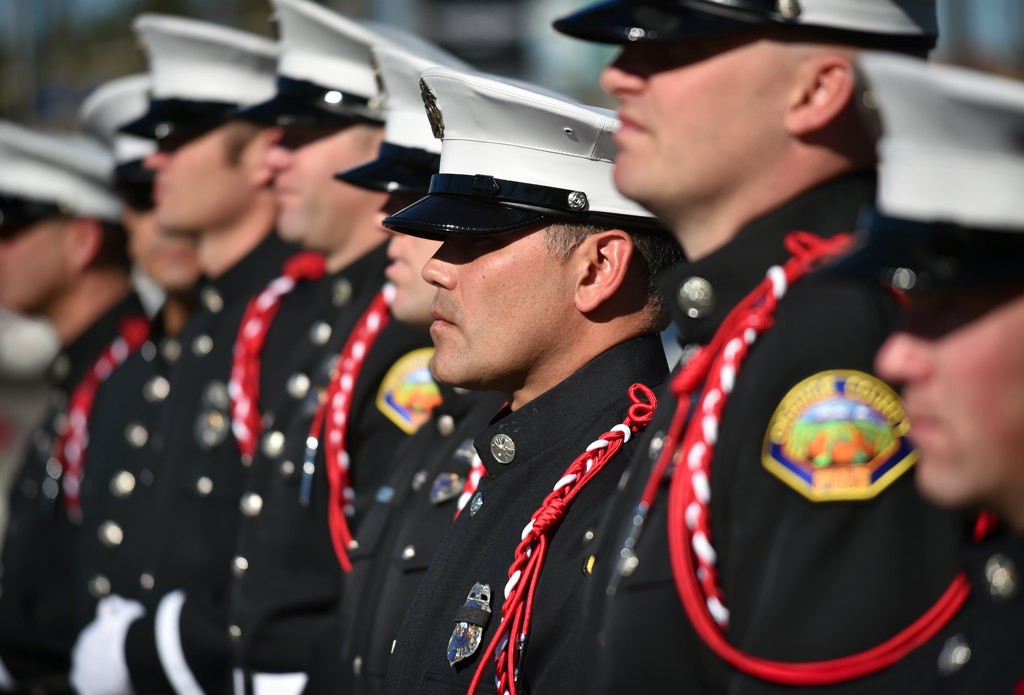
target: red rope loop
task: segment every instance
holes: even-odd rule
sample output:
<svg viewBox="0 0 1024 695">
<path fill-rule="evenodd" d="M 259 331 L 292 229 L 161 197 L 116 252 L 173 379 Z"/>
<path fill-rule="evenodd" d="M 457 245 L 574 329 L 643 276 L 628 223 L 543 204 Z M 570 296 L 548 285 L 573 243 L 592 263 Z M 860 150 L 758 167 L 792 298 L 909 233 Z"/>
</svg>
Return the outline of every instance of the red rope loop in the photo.
<svg viewBox="0 0 1024 695">
<path fill-rule="evenodd" d="M 823 239 L 805 232 L 795 232 L 786 237 L 785 246 L 793 255 L 781 268 L 771 268 L 763 281 L 729 313 L 711 342 L 699 351 L 673 380 L 670 388 L 679 401 L 662 452 L 645 487 L 642 501 L 648 509 L 653 503 L 662 480 L 673 465 L 668 504 L 669 550 L 677 589 L 688 616 L 698 634 L 719 657 L 737 669 L 761 679 L 789 685 L 829 685 L 860 677 L 887 667 L 935 635 L 961 606 L 969 590 L 965 577 L 959 574 L 932 608 L 902 632 L 874 648 L 847 657 L 815 662 L 779 662 L 752 656 L 731 645 L 721 631 L 728 622 L 728 613 L 718 581 L 710 528 L 710 467 L 721 417 L 739 369 L 757 335 L 771 328 L 775 308 L 788 286 L 849 247 L 849 235 Z M 701 398 L 688 418 L 690 397 L 701 389 Z"/>
</svg>

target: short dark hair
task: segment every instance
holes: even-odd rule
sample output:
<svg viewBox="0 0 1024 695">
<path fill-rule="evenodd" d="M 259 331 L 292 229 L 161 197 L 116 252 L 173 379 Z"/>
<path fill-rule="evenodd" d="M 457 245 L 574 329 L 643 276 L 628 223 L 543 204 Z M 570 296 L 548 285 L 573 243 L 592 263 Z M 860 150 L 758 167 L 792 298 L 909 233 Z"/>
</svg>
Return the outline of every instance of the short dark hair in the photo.
<svg viewBox="0 0 1024 695">
<path fill-rule="evenodd" d="M 121 224 L 107 221 L 98 221 L 102 232 L 102 239 L 100 247 L 89 266 L 96 268 L 108 268 L 121 269 L 127 272 L 131 270 L 131 261 L 128 252 L 127 234 Z"/>
<path fill-rule="evenodd" d="M 677 241 L 667 232 L 662 230 L 629 228 L 625 224 L 622 229 L 630 236 L 646 267 L 647 273 L 647 305 L 659 315 L 664 314 L 667 310 L 664 299 L 657 284 L 657 277 L 660 272 L 684 258 L 683 252 Z M 545 238 L 548 249 L 562 262 L 566 261 L 574 250 L 589 236 L 614 228 L 606 225 L 580 224 L 558 222 L 547 227 L 545 231 Z"/>
</svg>

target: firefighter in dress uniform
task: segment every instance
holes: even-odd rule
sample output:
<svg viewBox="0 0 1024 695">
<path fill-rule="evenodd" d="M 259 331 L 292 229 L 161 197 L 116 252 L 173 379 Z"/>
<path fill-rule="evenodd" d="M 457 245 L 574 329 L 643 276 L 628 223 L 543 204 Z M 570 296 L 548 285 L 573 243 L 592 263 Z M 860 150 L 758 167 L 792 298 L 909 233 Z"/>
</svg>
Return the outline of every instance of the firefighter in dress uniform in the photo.
<svg viewBox="0 0 1024 695">
<path fill-rule="evenodd" d="M 862 207 L 875 200 L 875 148 L 857 110 L 855 56 L 863 48 L 924 55 L 936 40 L 935 7 L 931 0 L 674 0 L 668 3 L 613 1 L 585 8 L 554 23 L 558 31 L 623 47 L 602 75 L 602 86 L 620 102 L 614 182 L 622 193 L 653 211 L 682 244 L 688 260 L 665 273 L 662 286 L 686 349 L 635 465 L 615 497 L 592 549 L 594 572 L 588 594 L 587 691 L 777 693 L 800 687 L 831 692 L 887 692 L 885 667 L 907 651 L 917 636 L 938 629 L 953 582 L 964 529 L 958 516 L 938 511 L 918 496 L 909 473 L 917 457 L 901 402 L 893 390 L 871 373 L 874 353 L 894 325 L 898 306 L 883 287 L 813 272 L 846 245 Z"/>
</svg>

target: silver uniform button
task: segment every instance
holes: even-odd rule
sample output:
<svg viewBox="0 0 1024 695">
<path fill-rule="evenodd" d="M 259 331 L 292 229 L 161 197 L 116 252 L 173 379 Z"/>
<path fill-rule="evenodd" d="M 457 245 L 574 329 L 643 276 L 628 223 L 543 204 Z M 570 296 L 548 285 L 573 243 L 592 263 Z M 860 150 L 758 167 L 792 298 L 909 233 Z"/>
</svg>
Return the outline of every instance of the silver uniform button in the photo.
<svg viewBox="0 0 1024 695">
<path fill-rule="evenodd" d="M 181 345 L 179 341 L 173 338 L 169 338 L 162 342 L 160 349 L 161 354 L 166 361 L 170 363 L 176 362 L 181 353 Z"/>
<path fill-rule="evenodd" d="M 213 286 L 207 286 L 202 289 L 200 295 L 201 302 L 208 311 L 215 314 L 220 313 L 224 307 L 224 303 L 222 298 L 218 291 Z"/>
<path fill-rule="evenodd" d="M 412 545 L 407 545 L 402 551 L 401 555 L 402 559 L 406 560 L 410 560 L 415 557 L 416 553 L 416 548 Z"/>
<path fill-rule="evenodd" d="M 302 399 L 308 394 L 311 384 L 308 376 L 301 373 L 295 373 L 289 379 L 286 386 L 288 392 L 291 397 L 295 399 Z"/>
<path fill-rule="evenodd" d="M 54 360 L 51 366 L 50 372 L 53 378 L 57 381 L 62 381 L 67 378 L 70 372 L 71 365 L 69 356 L 64 353 L 60 353 Z"/>
<path fill-rule="evenodd" d="M 651 460 L 656 460 L 658 457 L 664 445 L 664 432 L 658 431 L 652 439 L 649 446 L 648 455 Z"/>
<path fill-rule="evenodd" d="M 688 317 L 695 319 L 706 317 L 712 312 L 715 302 L 714 292 L 710 282 L 703 278 L 694 276 L 684 281 L 678 292 L 678 304 Z"/>
<path fill-rule="evenodd" d="M 262 443 L 262 449 L 264 454 L 270 458 L 276 458 L 282 453 L 285 443 L 285 435 L 279 431 L 270 431 L 264 435 Z"/>
<path fill-rule="evenodd" d="M 280 466 L 280 471 L 283 476 L 288 477 L 294 474 L 296 469 L 295 464 L 291 461 L 283 461 Z"/>
<path fill-rule="evenodd" d="M 169 394 L 170 388 L 168 380 L 160 375 L 147 382 L 143 389 L 143 396 L 149 402 L 156 403 L 164 401 Z"/>
<path fill-rule="evenodd" d="M 493 456 L 497 461 L 503 464 L 510 464 L 516 455 L 516 445 L 510 436 L 502 433 L 493 436 L 490 443 L 490 449 Z"/>
<path fill-rule="evenodd" d="M 95 598 L 99 598 L 108 595 L 111 590 L 111 585 L 108 578 L 101 574 L 98 574 L 88 581 L 87 587 L 88 593 Z"/>
<path fill-rule="evenodd" d="M 122 470 L 115 474 L 112 478 L 109 486 L 111 494 L 116 497 L 121 498 L 127 497 L 133 492 L 136 485 L 136 480 L 134 475 L 127 471 Z"/>
<path fill-rule="evenodd" d="M 353 288 L 351 282 L 346 279 L 340 279 L 334 283 L 332 291 L 332 304 L 336 307 L 341 307 L 347 304 L 351 299 L 353 292 Z"/>
<path fill-rule="evenodd" d="M 55 499 L 59 492 L 60 486 L 58 482 L 51 478 L 46 478 L 42 483 L 41 487 L 42 493 L 47 499 Z"/>
<path fill-rule="evenodd" d="M 425 470 L 419 470 L 412 478 L 411 483 L 411 487 L 414 492 L 420 490 L 426 482 L 428 475 Z"/>
<path fill-rule="evenodd" d="M 248 492 L 243 495 L 241 499 L 240 506 L 242 513 L 248 517 L 254 517 L 259 515 L 263 506 L 263 501 L 261 496 L 254 492 Z"/>
<path fill-rule="evenodd" d="M 353 551 L 358 550 L 360 546 L 357 540 L 353 539 L 349 541 L 348 545 L 348 549 Z"/>
<path fill-rule="evenodd" d="M 1017 590 L 1017 571 L 1011 559 L 1002 554 L 995 554 L 988 559 L 985 566 L 985 575 L 989 585 L 990 594 L 996 599 L 1005 600 L 1013 597 Z"/>
<path fill-rule="evenodd" d="M 437 429 L 438 433 L 445 437 L 451 436 L 455 429 L 455 419 L 449 414 L 442 414 L 437 420 Z"/>
<path fill-rule="evenodd" d="M 145 446 L 149 438 L 148 430 L 140 423 L 134 422 L 127 425 L 125 431 L 125 437 L 129 444 L 134 448 L 139 449 Z"/>
<path fill-rule="evenodd" d="M 317 345 L 325 345 L 330 339 L 332 332 L 331 326 L 327 323 L 322 321 L 317 321 L 310 329 L 310 341 Z"/>
<path fill-rule="evenodd" d="M 352 664 L 353 672 L 354 676 L 358 676 L 361 674 L 362 662 L 363 661 L 361 656 L 358 655 L 354 657 Z"/>
<path fill-rule="evenodd" d="M 240 639 L 241 635 L 242 635 L 242 631 L 240 627 L 236 625 L 231 625 L 228 630 L 231 637 L 236 640 Z"/>
<path fill-rule="evenodd" d="M 98 535 L 101 542 L 108 547 L 112 547 L 120 545 L 123 540 L 123 531 L 119 525 L 112 521 L 105 521 L 98 527 Z"/>
<path fill-rule="evenodd" d="M 196 487 L 198 494 L 204 497 L 210 494 L 213 488 L 213 482 L 208 476 L 202 476 L 197 480 Z"/>
<path fill-rule="evenodd" d="M 156 345 L 151 341 L 146 340 L 140 348 L 140 354 L 146 362 L 150 362 L 156 357 L 157 351 Z"/>
<path fill-rule="evenodd" d="M 140 585 L 143 589 L 150 590 L 155 586 L 155 578 L 152 574 L 148 573 L 141 573 L 139 581 Z"/>
<path fill-rule="evenodd" d="M 214 345 L 213 340 L 209 335 L 202 334 L 193 339 L 192 346 L 193 353 L 197 356 L 204 356 L 209 354 L 212 350 Z"/>
<path fill-rule="evenodd" d="M 940 674 L 946 676 L 951 675 L 959 671 L 967 664 L 971 657 L 971 649 L 962 635 L 958 634 L 948 639 L 945 643 L 938 657 L 938 667 Z"/>
<path fill-rule="evenodd" d="M 63 468 L 59 460 L 51 457 L 47 461 L 45 465 L 45 470 L 48 477 L 55 480 L 59 479 L 63 472 Z"/>
<path fill-rule="evenodd" d="M 476 515 L 482 507 L 484 503 L 484 499 L 481 491 L 476 491 L 470 501 L 469 506 L 470 516 L 472 517 Z"/>
<path fill-rule="evenodd" d="M 236 556 L 233 561 L 233 573 L 235 577 L 240 577 L 245 573 L 249 566 L 248 560 L 243 556 Z"/>
</svg>

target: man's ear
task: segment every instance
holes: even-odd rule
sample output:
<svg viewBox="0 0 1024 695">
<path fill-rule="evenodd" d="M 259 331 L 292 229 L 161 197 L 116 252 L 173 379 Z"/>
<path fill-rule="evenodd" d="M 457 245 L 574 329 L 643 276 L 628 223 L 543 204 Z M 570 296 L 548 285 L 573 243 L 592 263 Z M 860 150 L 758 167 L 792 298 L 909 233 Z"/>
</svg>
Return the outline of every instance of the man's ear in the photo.
<svg viewBox="0 0 1024 695">
<path fill-rule="evenodd" d="M 850 103 L 856 93 L 856 79 L 852 58 L 837 52 L 828 52 L 809 56 L 796 70 L 796 80 L 787 105 L 785 124 L 791 135 L 804 138 L 822 129 L 837 119 Z"/>
<path fill-rule="evenodd" d="M 65 262 L 68 273 L 73 276 L 79 275 L 94 262 L 100 253 L 103 243 L 104 235 L 102 225 L 98 220 L 90 218 L 73 218 L 66 221 L 63 236 Z"/>
<path fill-rule="evenodd" d="M 589 235 L 574 251 L 570 259 L 578 269 L 575 299 L 576 308 L 582 313 L 592 313 L 607 302 L 619 291 L 626 279 L 634 251 L 632 239 L 625 231 L 614 229 Z"/>
</svg>

